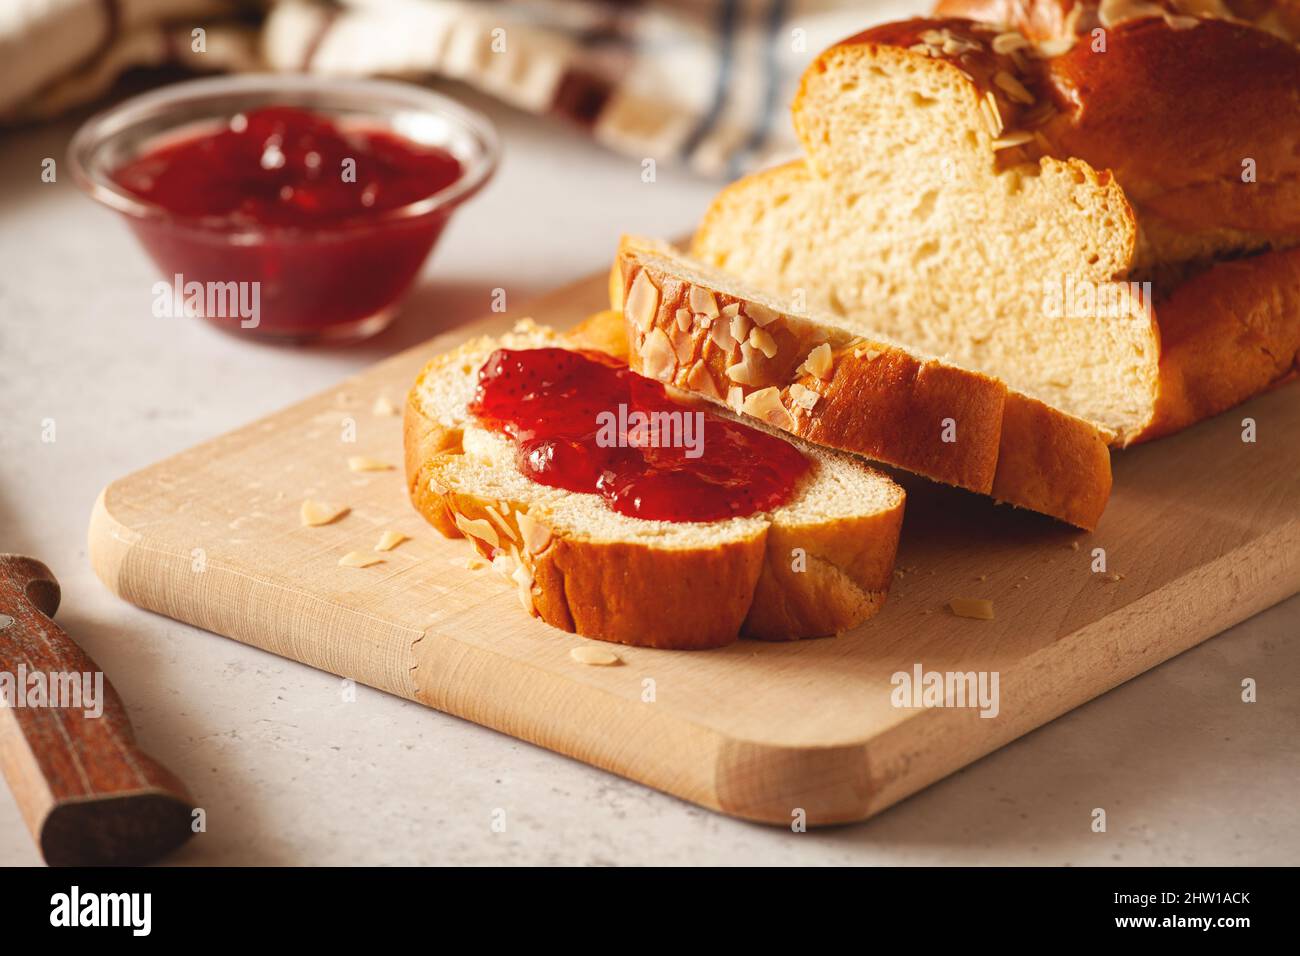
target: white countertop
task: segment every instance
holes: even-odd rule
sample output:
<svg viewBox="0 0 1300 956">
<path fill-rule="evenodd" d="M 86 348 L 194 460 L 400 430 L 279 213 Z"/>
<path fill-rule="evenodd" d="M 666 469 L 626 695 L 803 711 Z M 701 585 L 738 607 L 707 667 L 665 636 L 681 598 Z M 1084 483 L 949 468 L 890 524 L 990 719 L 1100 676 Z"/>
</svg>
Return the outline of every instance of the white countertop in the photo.
<svg viewBox="0 0 1300 956">
<path fill-rule="evenodd" d="M 73 122 L 0 134 L 0 550 L 32 554 L 49 564 L 64 586 L 59 621 L 106 671 L 124 698 L 143 746 L 186 781 L 207 813 L 208 829 L 172 859 L 187 864 L 689 864 L 693 863 L 1026 864 L 1294 864 L 1300 861 L 1300 597 L 1286 602 L 1078 709 L 861 825 L 800 834 L 731 820 L 539 748 L 368 688 L 344 707 L 336 677 L 120 603 L 91 574 L 85 547 L 86 524 L 97 493 L 108 481 L 315 392 L 390 353 L 487 312 L 492 288 L 505 287 L 511 305 L 606 265 L 621 230 L 671 237 L 687 233 L 717 187 L 660 164 L 656 184 L 642 183 L 638 161 L 613 155 L 549 122 L 470 99 L 490 112 L 502 131 L 506 155 L 494 183 L 453 221 L 397 325 L 359 348 L 308 351 L 248 345 L 189 320 L 151 317 L 153 267 L 118 220 L 78 193 L 62 161 Z M 0 793 L 0 865 L 40 863 L 8 791 Z M 1242 677 L 1259 681 L 1259 703 L 1240 702 Z M 40 182 L 41 159 L 59 159 L 58 183 Z M 1108 833 L 1090 832 L 1094 807 L 1107 808 Z M 507 809 L 507 832 L 492 832 L 494 809 Z M 55 421 L 55 442 L 40 439 L 45 419 Z"/>
</svg>

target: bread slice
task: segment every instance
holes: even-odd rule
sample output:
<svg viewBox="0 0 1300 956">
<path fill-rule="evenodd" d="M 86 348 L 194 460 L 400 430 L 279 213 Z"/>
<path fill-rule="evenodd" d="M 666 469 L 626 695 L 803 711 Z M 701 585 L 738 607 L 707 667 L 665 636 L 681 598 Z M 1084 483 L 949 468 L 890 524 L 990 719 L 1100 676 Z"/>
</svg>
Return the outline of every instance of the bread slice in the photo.
<svg viewBox="0 0 1300 956">
<path fill-rule="evenodd" d="M 1149 424 L 1157 393 L 1159 332 L 1145 303 L 1129 302 L 1113 316 L 1052 320 L 1043 315 L 1048 286 L 1105 288 L 1128 269 L 1136 242 L 1136 225 L 1123 193 L 1108 175 L 1078 161 L 1045 157 L 1039 163 L 1003 167 L 998 161 L 1000 126 L 1021 108 L 993 80 L 997 58 L 988 50 L 988 37 L 952 30 L 961 42 L 978 42 L 995 63 L 978 75 L 943 57 L 933 57 L 902 45 L 937 25 L 922 21 L 910 32 L 879 41 L 856 40 L 828 49 L 805 74 L 796 105 L 796 126 L 809 149 L 808 163 L 796 162 L 740 180 L 719 194 L 702 221 L 693 243 L 695 257 L 761 285 L 787 300 L 801 293 L 810 308 L 835 315 L 847 326 L 887 334 L 918 348 L 988 373 L 1029 395 L 1114 431 L 1122 442 Z"/>
<path fill-rule="evenodd" d="M 611 511 L 598 496 L 542 486 L 518 473 L 510 441 L 476 425 L 466 411 L 481 367 L 494 349 L 570 345 L 553 331 L 526 320 L 502 338 L 478 338 L 428 363 L 409 394 L 404 423 L 406 473 L 411 501 L 445 537 L 469 536 L 479 552 L 511 576 L 524 609 L 555 627 L 605 641 L 674 649 L 714 648 L 745 637 L 783 640 L 838 633 L 877 613 L 887 596 L 904 508 L 904 491 L 886 477 L 849 456 L 798 443 L 813 465 L 787 504 L 768 513 L 706 523 L 652 522 Z"/>
<path fill-rule="evenodd" d="M 1289 245 L 1300 235 L 1287 184 L 1296 176 L 1290 125 L 1273 137 L 1250 106 L 1252 152 L 1218 142 L 1213 116 L 1265 100 L 1277 116 L 1294 115 L 1295 87 L 1274 79 L 1300 75 L 1296 49 L 1239 25 L 1203 22 L 1182 34 L 1161 20 L 1148 19 L 1106 32 L 1113 46 L 1102 56 L 1080 43 L 1056 58 L 995 26 L 958 19 L 921 19 L 877 27 L 827 49 L 806 71 L 793 111 L 807 159 L 755 174 L 722 191 L 708 210 L 692 243 L 695 257 L 814 310 L 829 312 L 850 330 L 886 335 L 999 378 L 1018 391 L 1105 428 L 1119 446 L 1167 433 L 1286 380 L 1300 364 L 1300 316 L 1287 308 L 1295 295 Z M 1221 290 L 1243 273 L 1203 257 L 1254 252 L 1269 246 L 1234 299 L 1239 312 L 1210 315 L 1178 287 L 1190 278 Z M 1241 156 L 1269 156 L 1271 170 L 1257 189 L 1241 189 Z M 1200 77 L 1212 72 L 1234 88 L 1263 96 L 1205 99 Z M 1169 349 L 1162 344 L 1162 328 L 1185 334 L 1206 321 L 1216 332 L 1196 335 L 1195 348 Z M 1255 56 L 1276 68 L 1272 77 L 1243 65 Z M 1116 164 L 1126 181 L 1079 156 Z M 1193 80 L 1180 49 L 1204 67 Z M 1224 369 L 1233 386 L 1224 389 L 1212 369 Z M 1170 91 L 1160 87 L 1166 73 L 1181 78 Z"/>
<path fill-rule="evenodd" d="M 1109 453 L 1104 436 L 1092 425 L 1006 387 L 1001 381 L 915 352 L 882 336 L 844 325 L 832 316 L 798 313 L 764 292 L 694 261 L 653 240 L 624 237 L 617 258 L 624 290 L 615 302 L 625 306 L 632 368 L 731 407 L 813 442 L 844 450 L 1060 519 L 1089 530 L 1096 527 L 1112 486 Z"/>
</svg>

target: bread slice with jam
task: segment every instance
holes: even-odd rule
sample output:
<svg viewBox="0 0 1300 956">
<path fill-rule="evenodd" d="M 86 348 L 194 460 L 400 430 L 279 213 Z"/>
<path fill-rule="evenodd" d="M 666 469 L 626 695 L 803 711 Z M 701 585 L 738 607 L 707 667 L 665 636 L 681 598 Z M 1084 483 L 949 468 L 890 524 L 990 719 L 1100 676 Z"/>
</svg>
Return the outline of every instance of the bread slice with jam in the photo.
<svg viewBox="0 0 1300 956">
<path fill-rule="evenodd" d="M 617 512 L 600 496 L 544 485 L 525 476 L 517 465 L 514 440 L 479 421 L 470 411 L 481 370 L 497 349 L 592 348 L 593 337 L 569 338 L 525 320 L 505 336 L 477 338 L 431 361 L 421 372 L 407 398 L 404 423 L 406 476 L 413 506 L 445 537 L 463 537 L 512 580 L 523 610 L 556 627 L 600 640 L 658 648 L 695 649 L 723 646 L 741 637 L 787 640 L 838 633 L 873 616 L 883 605 L 889 588 L 904 507 L 904 491 L 891 480 L 854 457 L 793 441 L 810 465 L 784 502 L 768 510 L 712 521 L 650 520 Z M 708 414 L 731 418 L 724 410 L 710 409 Z"/>
</svg>

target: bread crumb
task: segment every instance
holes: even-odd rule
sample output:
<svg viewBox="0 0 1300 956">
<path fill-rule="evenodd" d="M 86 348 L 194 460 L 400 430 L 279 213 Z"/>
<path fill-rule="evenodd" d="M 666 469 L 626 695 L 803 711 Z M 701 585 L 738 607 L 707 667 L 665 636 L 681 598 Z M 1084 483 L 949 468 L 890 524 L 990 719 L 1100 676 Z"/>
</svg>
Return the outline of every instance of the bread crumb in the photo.
<svg viewBox="0 0 1300 956">
<path fill-rule="evenodd" d="M 1103 580 L 1109 583 L 1115 583 L 1124 579 L 1124 575 L 1117 572 L 1109 574 L 1103 576 Z"/>
<path fill-rule="evenodd" d="M 329 524 L 347 514 L 351 510 L 346 506 L 339 506 L 309 499 L 303 502 L 300 508 L 300 519 L 303 526 L 315 527 Z"/>
<path fill-rule="evenodd" d="M 347 461 L 349 469 L 354 472 L 377 471 L 384 471 L 393 470 L 394 466 L 389 463 L 365 456 L 350 456 Z"/>
<path fill-rule="evenodd" d="M 454 558 L 449 562 L 454 566 L 463 568 L 469 570 L 480 570 L 489 565 L 481 556 L 473 555 L 466 558 Z"/>
<path fill-rule="evenodd" d="M 1078 540 L 1072 540 L 1069 547 L 1073 551 L 1077 551 L 1081 548 Z"/>
<path fill-rule="evenodd" d="M 396 546 L 407 540 L 409 536 L 397 531 L 389 530 L 385 530 L 372 550 L 379 552 L 385 552 L 393 550 Z"/>
<path fill-rule="evenodd" d="M 622 663 L 621 658 L 616 654 L 606 648 L 587 645 L 571 648 L 569 654 L 570 658 L 579 663 L 591 666 L 614 666 Z"/>
<path fill-rule="evenodd" d="M 353 551 L 340 558 L 338 562 L 339 566 L 344 567 L 365 568 L 376 564 L 383 563 L 383 559 L 363 552 Z"/>
<path fill-rule="evenodd" d="M 981 620 L 994 620 L 993 601 L 984 599 L 954 598 L 949 601 L 949 608 L 955 616 Z"/>
</svg>

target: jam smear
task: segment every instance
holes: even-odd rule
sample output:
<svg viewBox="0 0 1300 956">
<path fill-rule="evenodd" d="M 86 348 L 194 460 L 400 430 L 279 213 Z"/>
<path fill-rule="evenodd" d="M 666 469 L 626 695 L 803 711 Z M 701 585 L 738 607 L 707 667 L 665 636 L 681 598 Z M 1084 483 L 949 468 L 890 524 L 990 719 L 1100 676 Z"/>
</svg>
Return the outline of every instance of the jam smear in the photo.
<svg viewBox="0 0 1300 956">
<path fill-rule="evenodd" d="M 220 128 L 159 146 L 114 171 L 113 180 L 124 189 L 177 215 L 219 221 L 230 226 L 311 227 L 367 218 L 426 198 L 456 182 L 462 175 L 461 163 L 446 150 L 419 144 L 381 130 L 343 130 L 323 116 L 292 107 L 268 107 L 235 116 Z"/>
<path fill-rule="evenodd" d="M 475 395 L 468 409 L 482 425 L 513 440 L 517 466 L 522 475 L 543 485 L 600 495 L 612 510 L 633 517 L 681 522 L 707 522 L 766 511 L 786 503 L 811 463 L 788 442 L 758 430 L 673 401 L 660 382 L 639 375 L 602 353 L 553 348 L 495 351 L 480 370 Z M 658 426 L 639 425 L 638 412 Z"/>
</svg>

